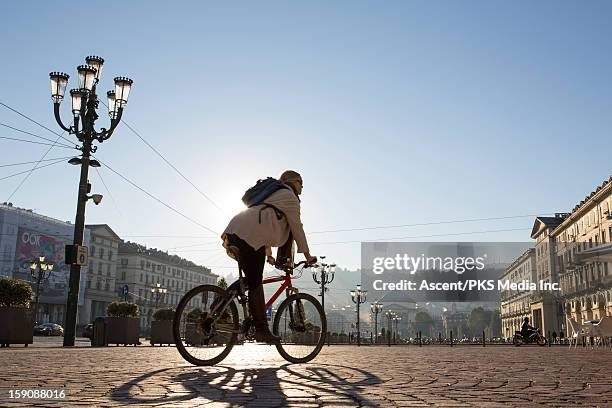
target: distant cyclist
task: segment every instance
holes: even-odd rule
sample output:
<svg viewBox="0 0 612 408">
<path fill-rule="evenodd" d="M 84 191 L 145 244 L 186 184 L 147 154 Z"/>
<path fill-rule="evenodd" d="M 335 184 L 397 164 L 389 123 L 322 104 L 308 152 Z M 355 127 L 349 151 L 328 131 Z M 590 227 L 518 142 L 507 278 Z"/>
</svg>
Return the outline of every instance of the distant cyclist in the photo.
<svg viewBox="0 0 612 408">
<path fill-rule="evenodd" d="M 311 255 L 309 249 L 300 216 L 300 197 L 303 187 L 303 182 L 300 174 L 290 169 L 282 173 L 278 181 L 282 184 L 280 188 L 265 198 L 261 204 L 255 205 L 235 215 L 229 223 L 222 235 L 225 248 L 232 246 L 239 248 L 239 265 L 245 275 L 249 291 L 249 307 L 253 318 L 256 331 L 254 336 L 256 341 L 271 343 L 280 341 L 280 337 L 276 336 L 270 332 L 267 321 L 262 280 L 265 261 L 267 256 L 270 263 L 274 262 L 271 252 L 271 247 L 279 247 L 293 243 L 288 240 L 294 240 L 297 245 L 297 252 L 303 253 L 308 264 L 316 263 L 317 258 Z"/>
</svg>

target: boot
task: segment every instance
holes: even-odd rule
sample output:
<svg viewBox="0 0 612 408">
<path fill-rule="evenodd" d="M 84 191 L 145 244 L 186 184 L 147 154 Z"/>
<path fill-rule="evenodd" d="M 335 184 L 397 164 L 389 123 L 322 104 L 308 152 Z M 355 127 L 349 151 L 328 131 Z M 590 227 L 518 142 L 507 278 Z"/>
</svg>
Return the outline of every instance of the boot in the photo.
<svg viewBox="0 0 612 408">
<path fill-rule="evenodd" d="M 263 285 L 260 285 L 255 288 L 249 289 L 249 299 L 248 297 L 250 311 L 254 322 L 255 330 L 255 340 L 259 342 L 272 343 L 278 343 L 282 339 L 269 331 L 265 309 Z"/>
</svg>

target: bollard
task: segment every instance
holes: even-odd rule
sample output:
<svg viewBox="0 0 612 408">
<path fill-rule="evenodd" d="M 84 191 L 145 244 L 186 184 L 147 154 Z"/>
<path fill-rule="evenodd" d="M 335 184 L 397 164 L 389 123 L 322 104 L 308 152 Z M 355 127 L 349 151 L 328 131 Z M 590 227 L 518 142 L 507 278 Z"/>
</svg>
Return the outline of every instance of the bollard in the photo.
<svg viewBox="0 0 612 408">
<path fill-rule="evenodd" d="M 105 330 L 106 332 L 106 322 L 104 317 L 97 317 L 94 321 L 93 325 L 91 342 L 91 346 L 107 346 L 106 337 Z"/>
<path fill-rule="evenodd" d="M 389 330 L 387 333 L 388 345 L 389 348 L 391 345 L 391 334 Z"/>
<path fill-rule="evenodd" d="M 548 346 L 551 347 L 552 345 L 552 339 L 550 329 L 548 332 Z"/>
<path fill-rule="evenodd" d="M 453 347 L 453 333 L 451 329 L 450 334 L 450 347 Z"/>
<path fill-rule="evenodd" d="M 442 344 L 442 340 L 441 333 L 440 331 L 438 336 L 439 340 L 439 344 Z"/>
<path fill-rule="evenodd" d="M 419 347 L 423 346 L 422 345 L 422 333 L 420 330 L 418 333 L 419 343 Z"/>
<path fill-rule="evenodd" d="M 330 333 L 328 330 L 327 335 L 327 343 L 328 347 L 330 346 L 331 336 L 330 337 Z"/>
<path fill-rule="evenodd" d="M 485 340 L 486 342 L 485 337 L 485 332 L 483 329 L 482 343 L 483 347 L 486 347 Z"/>
</svg>

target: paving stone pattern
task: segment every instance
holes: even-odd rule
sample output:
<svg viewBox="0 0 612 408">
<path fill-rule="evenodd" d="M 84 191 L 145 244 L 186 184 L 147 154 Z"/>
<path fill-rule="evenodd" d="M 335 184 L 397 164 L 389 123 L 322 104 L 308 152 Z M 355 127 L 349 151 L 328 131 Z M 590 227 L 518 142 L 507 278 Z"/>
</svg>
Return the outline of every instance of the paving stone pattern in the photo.
<svg viewBox="0 0 612 408">
<path fill-rule="evenodd" d="M 294 365 L 286 363 L 271 346 L 250 344 L 236 347 L 227 359 L 216 367 L 195 367 L 186 363 L 173 347 L 114 347 L 102 348 L 14 347 L 0 350 L 0 406 L 122 406 L 128 404 L 139 406 L 184 407 L 248 406 L 259 407 L 292 406 L 335 406 L 339 407 L 374 406 L 420 407 L 427 406 L 456 407 L 520 407 L 543 406 L 567 407 L 574 406 L 604 407 L 612 406 L 612 349 L 585 349 L 569 350 L 565 347 L 525 347 L 429 346 L 420 348 L 412 346 L 395 347 L 373 346 L 325 346 L 319 357 L 310 364 Z M 64 386 L 69 396 L 67 401 L 17 401 L 8 399 L 7 389 L 47 388 Z"/>
</svg>

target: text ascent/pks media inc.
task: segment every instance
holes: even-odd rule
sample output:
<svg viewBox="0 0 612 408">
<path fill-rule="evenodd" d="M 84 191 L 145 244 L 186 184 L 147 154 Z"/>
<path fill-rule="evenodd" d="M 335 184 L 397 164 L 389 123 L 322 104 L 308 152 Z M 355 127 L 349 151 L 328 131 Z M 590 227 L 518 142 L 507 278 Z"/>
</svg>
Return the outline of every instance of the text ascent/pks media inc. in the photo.
<svg viewBox="0 0 612 408">
<path fill-rule="evenodd" d="M 422 280 L 418 283 L 410 280 L 402 280 L 394 282 L 385 282 L 381 279 L 373 280 L 373 289 L 383 291 L 470 291 L 474 290 L 491 291 L 495 290 L 500 291 L 508 290 L 515 291 L 533 291 L 537 290 L 544 291 L 560 291 L 559 283 L 551 283 L 541 280 L 538 282 L 532 282 L 525 280 L 518 282 L 514 282 L 507 280 L 468 280 L 456 282 L 429 282 L 426 280 Z"/>
</svg>

